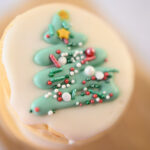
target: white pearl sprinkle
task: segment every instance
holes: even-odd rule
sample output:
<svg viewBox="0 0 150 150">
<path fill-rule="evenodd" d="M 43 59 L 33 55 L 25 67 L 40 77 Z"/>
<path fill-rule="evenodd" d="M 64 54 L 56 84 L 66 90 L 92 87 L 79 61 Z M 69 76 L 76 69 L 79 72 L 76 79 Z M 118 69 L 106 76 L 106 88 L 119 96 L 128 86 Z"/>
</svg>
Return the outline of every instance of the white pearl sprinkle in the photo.
<svg viewBox="0 0 150 150">
<path fill-rule="evenodd" d="M 79 105 L 79 102 L 76 102 L 76 105 Z"/>
<path fill-rule="evenodd" d="M 65 56 L 65 53 L 62 53 L 61 55 L 62 57 Z"/>
<path fill-rule="evenodd" d="M 76 56 L 76 60 L 79 60 L 80 59 L 79 55 L 77 58 Z"/>
<path fill-rule="evenodd" d="M 79 42 L 78 45 L 81 46 L 84 44 L 81 42 Z"/>
<path fill-rule="evenodd" d="M 99 102 L 100 98 L 98 97 L 97 96 L 96 101 Z"/>
<path fill-rule="evenodd" d="M 70 84 L 67 84 L 67 87 L 70 87 Z"/>
<path fill-rule="evenodd" d="M 76 73 L 78 73 L 78 70 L 73 71 Z"/>
<path fill-rule="evenodd" d="M 52 96 L 55 98 L 57 98 L 57 95 Z"/>
<path fill-rule="evenodd" d="M 62 88 L 66 88 L 66 85 L 62 85 Z"/>
<path fill-rule="evenodd" d="M 83 87 L 85 88 L 82 90 L 87 91 L 87 87 Z"/>
<path fill-rule="evenodd" d="M 106 91 L 103 91 L 103 94 L 106 94 Z"/>
<path fill-rule="evenodd" d="M 51 115 L 53 115 L 53 111 L 51 110 L 49 111 L 48 112 L 49 117 Z"/>
<path fill-rule="evenodd" d="M 108 95 L 107 94 L 106 99 L 110 99 L 110 96 Z"/>
<path fill-rule="evenodd" d="M 77 63 L 76 65 L 77 67 L 81 67 L 81 63 Z"/>
<path fill-rule="evenodd" d="M 104 73 L 100 71 L 97 71 L 95 74 L 97 80 L 102 80 L 104 77 Z"/>
<path fill-rule="evenodd" d="M 68 50 L 72 49 L 70 48 L 72 47 L 68 47 Z"/>
<path fill-rule="evenodd" d="M 84 73 L 88 76 L 93 76 L 95 74 L 95 70 L 93 66 L 88 66 L 84 69 Z"/>
<path fill-rule="evenodd" d="M 70 75 L 73 76 L 74 74 L 73 70 L 72 72 L 71 70 Z"/>
<path fill-rule="evenodd" d="M 61 84 L 57 84 L 57 87 L 61 87 Z"/>
<path fill-rule="evenodd" d="M 71 96 L 70 93 L 66 92 L 62 94 L 62 96 L 63 100 L 67 102 L 71 100 Z"/>
<path fill-rule="evenodd" d="M 68 56 L 68 53 L 65 53 L 65 56 Z"/>
<path fill-rule="evenodd" d="M 74 82 L 75 84 L 75 80 L 71 80 L 72 85 Z"/>
<path fill-rule="evenodd" d="M 66 57 L 63 56 L 59 58 L 58 61 L 60 64 L 60 65 L 64 65 L 68 62 L 67 61 Z"/>
<path fill-rule="evenodd" d="M 54 92 L 57 93 L 58 91 L 58 89 L 55 89 Z"/>
</svg>

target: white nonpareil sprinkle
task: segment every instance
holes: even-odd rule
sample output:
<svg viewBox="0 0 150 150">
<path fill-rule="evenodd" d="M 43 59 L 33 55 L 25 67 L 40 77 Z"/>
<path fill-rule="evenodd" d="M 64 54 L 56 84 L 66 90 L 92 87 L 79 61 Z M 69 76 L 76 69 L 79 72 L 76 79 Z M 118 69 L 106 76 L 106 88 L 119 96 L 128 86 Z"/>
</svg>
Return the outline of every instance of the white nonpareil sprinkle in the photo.
<svg viewBox="0 0 150 150">
<path fill-rule="evenodd" d="M 55 98 L 57 98 L 57 95 L 52 96 Z"/>
<path fill-rule="evenodd" d="M 58 91 L 58 89 L 55 89 L 54 92 L 57 93 Z"/>
<path fill-rule="evenodd" d="M 72 49 L 70 48 L 72 47 L 68 47 L 68 50 Z"/>
<path fill-rule="evenodd" d="M 61 87 L 61 84 L 57 84 L 57 87 Z"/>
<path fill-rule="evenodd" d="M 72 145 L 71 144 L 75 143 L 75 141 L 74 140 L 70 140 L 69 139 L 68 144 Z"/>
<path fill-rule="evenodd" d="M 66 88 L 66 85 L 62 85 L 62 88 Z"/>
<path fill-rule="evenodd" d="M 87 87 L 83 87 L 85 88 L 82 90 L 87 91 Z"/>
<path fill-rule="evenodd" d="M 103 94 L 106 94 L 106 91 L 103 91 Z"/>
<path fill-rule="evenodd" d="M 62 58 L 64 55 L 65 57 L 65 53 L 61 53 Z"/>
<path fill-rule="evenodd" d="M 78 45 L 81 46 L 84 44 L 81 42 L 79 42 Z"/>
<path fill-rule="evenodd" d="M 73 71 L 76 73 L 78 73 L 78 70 Z"/>
<path fill-rule="evenodd" d="M 108 95 L 107 94 L 106 99 L 110 99 L 110 96 Z"/>
<path fill-rule="evenodd" d="M 97 71 L 95 74 L 97 80 L 102 80 L 104 77 L 104 73 L 100 71 Z"/>
<path fill-rule="evenodd" d="M 95 74 L 95 70 L 94 67 L 90 66 L 88 66 L 84 69 L 84 73 L 88 76 L 93 76 Z"/>
<path fill-rule="evenodd" d="M 79 105 L 79 102 L 76 102 L 76 105 Z"/>
<path fill-rule="evenodd" d="M 49 111 L 48 112 L 49 117 L 51 115 L 53 115 L 53 111 L 51 110 Z"/>
<path fill-rule="evenodd" d="M 70 93 L 66 92 L 62 94 L 62 96 L 63 100 L 67 102 L 71 100 L 71 96 Z"/>
<path fill-rule="evenodd" d="M 75 80 L 71 80 L 72 85 L 74 82 L 75 84 Z"/>
<path fill-rule="evenodd" d="M 100 98 L 98 97 L 97 96 L 96 101 L 99 102 Z"/>
<path fill-rule="evenodd" d="M 59 58 L 58 61 L 60 64 L 60 65 L 64 65 L 68 62 L 67 61 L 66 57 L 63 57 L 63 56 Z"/>
<path fill-rule="evenodd" d="M 67 84 L 67 87 L 70 87 L 70 84 Z"/>
<path fill-rule="evenodd" d="M 77 67 L 81 67 L 81 63 L 77 63 L 76 65 Z"/>
<path fill-rule="evenodd" d="M 70 75 L 73 76 L 74 74 L 73 70 L 72 72 L 71 70 Z"/>
</svg>

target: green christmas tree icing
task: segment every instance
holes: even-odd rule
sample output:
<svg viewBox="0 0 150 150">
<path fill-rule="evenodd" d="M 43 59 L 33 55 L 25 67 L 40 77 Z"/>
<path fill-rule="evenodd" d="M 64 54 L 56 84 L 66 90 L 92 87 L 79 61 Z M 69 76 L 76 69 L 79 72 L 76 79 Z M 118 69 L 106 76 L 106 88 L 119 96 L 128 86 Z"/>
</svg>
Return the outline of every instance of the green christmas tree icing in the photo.
<svg viewBox="0 0 150 150">
<path fill-rule="evenodd" d="M 117 98 L 119 94 L 119 91 L 115 84 L 113 79 L 116 69 L 103 67 L 101 65 L 106 61 L 107 55 L 105 51 L 99 48 L 87 47 L 89 48 L 81 48 L 86 43 L 87 39 L 85 35 L 75 32 L 72 28 L 69 21 L 69 14 L 65 11 L 62 10 L 53 16 L 51 23 L 48 28 L 48 31 L 44 35 L 44 40 L 49 43 L 53 44 L 53 46 L 40 50 L 35 54 L 34 58 L 34 62 L 39 65 L 43 66 L 47 66 L 47 68 L 39 72 L 35 75 L 33 79 L 34 83 L 37 87 L 48 91 L 46 94 L 34 100 L 31 106 L 30 111 L 36 115 L 49 115 L 53 114 L 57 110 L 62 109 L 70 107 L 79 107 L 85 105 L 89 105 L 100 104 L 104 102 L 109 102 Z"/>
</svg>

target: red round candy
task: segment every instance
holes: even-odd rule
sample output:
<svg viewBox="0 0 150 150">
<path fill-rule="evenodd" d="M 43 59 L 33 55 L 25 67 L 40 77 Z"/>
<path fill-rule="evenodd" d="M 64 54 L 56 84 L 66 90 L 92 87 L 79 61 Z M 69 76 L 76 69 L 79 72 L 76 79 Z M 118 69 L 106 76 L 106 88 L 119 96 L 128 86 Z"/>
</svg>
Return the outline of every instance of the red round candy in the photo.
<svg viewBox="0 0 150 150">
<path fill-rule="evenodd" d="M 70 80 L 66 79 L 63 81 L 67 84 L 70 82 L 68 81 Z"/>
<path fill-rule="evenodd" d="M 39 112 L 40 108 L 39 110 L 39 107 L 36 107 L 34 108 L 35 112 Z"/>
<path fill-rule="evenodd" d="M 47 84 L 50 85 L 52 84 L 52 81 L 48 81 Z"/>
<path fill-rule="evenodd" d="M 82 103 L 80 103 L 79 106 L 82 106 Z"/>
<path fill-rule="evenodd" d="M 93 94 L 93 98 L 97 98 L 98 97 L 97 94 Z"/>
<path fill-rule="evenodd" d="M 90 102 L 91 103 L 93 104 L 95 102 L 94 99 L 91 99 Z"/>
<path fill-rule="evenodd" d="M 74 71 L 74 68 L 72 67 L 71 66 L 70 71 Z"/>
<path fill-rule="evenodd" d="M 57 49 L 59 50 L 56 50 L 56 53 L 59 54 L 61 53 L 61 50 Z"/>
<path fill-rule="evenodd" d="M 82 84 L 86 84 L 86 81 L 84 80 L 83 79 Z"/>
<path fill-rule="evenodd" d="M 85 60 L 81 60 L 81 64 L 85 64 Z"/>
<path fill-rule="evenodd" d="M 60 92 L 56 93 L 60 96 L 62 95 L 62 92 L 58 91 Z"/>
<path fill-rule="evenodd" d="M 85 92 L 86 95 L 90 95 L 90 92 L 88 91 Z"/>
<path fill-rule="evenodd" d="M 57 99 L 59 102 L 62 101 L 62 97 L 58 97 Z"/>
<path fill-rule="evenodd" d="M 97 77 L 93 76 L 92 75 L 91 80 L 96 80 L 96 78 Z"/>
<path fill-rule="evenodd" d="M 96 55 L 95 54 L 95 50 L 92 48 L 87 48 L 85 51 L 86 56 L 89 57 Z"/>
<path fill-rule="evenodd" d="M 105 71 L 104 76 L 108 77 L 106 76 L 109 76 L 109 74 L 110 73 L 106 72 Z"/>
<path fill-rule="evenodd" d="M 109 96 L 112 97 L 113 95 L 113 93 L 110 93 Z"/>
<path fill-rule="evenodd" d="M 50 38 L 50 35 L 48 34 L 47 33 L 46 38 Z"/>
<path fill-rule="evenodd" d="M 100 98 L 99 103 L 103 103 L 103 100 L 101 99 Z"/>
</svg>

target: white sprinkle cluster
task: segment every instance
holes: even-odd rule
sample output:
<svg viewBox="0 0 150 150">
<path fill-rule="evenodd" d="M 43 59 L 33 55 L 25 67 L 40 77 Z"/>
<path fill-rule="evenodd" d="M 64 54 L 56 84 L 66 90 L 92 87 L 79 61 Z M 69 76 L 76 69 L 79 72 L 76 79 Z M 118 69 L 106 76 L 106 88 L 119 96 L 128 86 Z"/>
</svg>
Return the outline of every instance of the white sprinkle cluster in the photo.
<svg viewBox="0 0 150 150">
<path fill-rule="evenodd" d="M 96 101 L 99 102 L 100 98 L 98 97 L 97 96 Z"/>
<path fill-rule="evenodd" d="M 46 98 L 47 98 L 51 96 L 52 94 L 53 93 L 49 92 L 43 96 Z"/>
<path fill-rule="evenodd" d="M 100 71 L 97 71 L 95 74 L 97 80 L 102 80 L 104 77 L 104 73 Z"/>
</svg>

